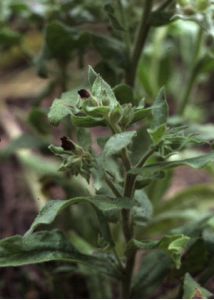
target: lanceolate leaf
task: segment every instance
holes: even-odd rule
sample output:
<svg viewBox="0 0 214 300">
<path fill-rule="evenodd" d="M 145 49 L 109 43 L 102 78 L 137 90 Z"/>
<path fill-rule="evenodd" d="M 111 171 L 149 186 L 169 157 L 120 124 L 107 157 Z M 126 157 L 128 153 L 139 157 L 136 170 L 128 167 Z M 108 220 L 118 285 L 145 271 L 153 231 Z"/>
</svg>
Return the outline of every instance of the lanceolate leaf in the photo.
<svg viewBox="0 0 214 300">
<path fill-rule="evenodd" d="M 167 252 L 168 254 L 174 262 L 176 266 L 176 268 L 180 268 L 181 264 L 181 258 L 183 254 L 186 249 L 190 239 L 189 237 L 182 234 L 176 234 L 174 235 L 168 235 L 162 238 L 161 240 L 157 241 L 144 241 L 132 240 L 128 243 L 126 252 L 127 251 L 128 253 L 141 249 L 145 250 L 156 249 L 160 249 Z"/>
<path fill-rule="evenodd" d="M 49 201 L 46 205 L 40 212 L 36 218 L 28 231 L 25 235 L 31 234 L 38 226 L 43 225 L 47 225 L 52 223 L 60 212 L 71 205 L 77 204 L 81 202 L 89 203 L 95 208 L 100 225 L 102 234 L 105 240 L 111 244 L 113 244 L 105 217 L 103 212 L 112 210 L 113 209 L 131 208 L 130 202 L 125 199 L 119 199 L 109 198 L 102 196 L 97 196 L 93 197 L 79 197 L 68 200 L 60 201 L 62 200 L 53 200 Z"/>
<path fill-rule="evenodd" d="M 56 261 L 58 260 L 71 262 L 92 263 L 93 261 L 93 257 L 82 254 L 72 246 L 61 232 L 55 230 L 51 231 L 43 231 L 24 236 L 24 237 L 18 235 L 4 239 L 0 241 L 0 267 L 15 266 L 20 266 L 22 265 L 40 263 L 50 261 Z"/>
<path fill-rule="evenodd" d="M 43 263 L 53 261 L 63 261 L 69 263 L 79 263 L 89 267 L 96 271 L 112 276 L 120 276 L 115 264 L 110 258 L 99 255 L 90 255 L 79 252 L 69 241 L 64 235 L 63 233 L 57 230 L 50 231 L 42 231 L 23 236 L 18 235 L 0 240 L 0 267 L 14 267 L 32 264 Z"/>
<path fill-rule="evenodd" d="M 164 88 L 162 88 L 159 93 L 157 97 L 154 102 L 152 109 L 153 121 L 153 127 L 158 127 L 166 123 L 167 122 L 168 112 L 168 105 L 166 99 L 165 92 Z"/>
<path fill-rule="evenodd" d="M 88 70 L 88 80 L 91 87 L 92 87 L 94 82 L 98 76 L 98 75 L 92 67 L 92 66 L 89 65 Z"/>
<path fill-rule="evenodd" d="M 209 163 L 214 161 L 214 152 L 211 152 L 211 153 L 191 158 L 182 160 L 164 162 L 160 162 L 157 164 L 152 164 L 148 165 L 141 169 L 141 168 L 132 169 L 131 173 L 140 175 L 145 176 L 146 173 L 151 174 L 152 172 L 165 171 L 163 170 L 174 168 L 180 166 L 188 166 L 197 169 L 204 167 Z"/>
<path fill-rule="evenodd" d="M 184 291 L 182 299 L 205 299 L 209 298 L 212 294 L 207 290 L 199 285 L 192 277 L 189 273 L 186 273 L 184 280 L 184 284 L 183 289 Z"/>
<path fill-rule="evenodd" d="M 126 84 L 120 84 L 114 87 L 114 92 L 119 103 L 122 104 L 129 103 L 133 103 L 134 105 L 134 94 L 132 88 Z"/>
<path fill-rule="evenodd" d="M 86 116 L 82 116 L 74 115 L 70 118 L 72 119 L 72 123 L 74 126 L 88 128 L 99 126 L 105 126 L 105 124 L 102 118 L 96 117 Z"/>
<path fill-rule="evenodd" d="M 153 213 L 153 208 L 152 204 L 144 190 L 139 190 L 135 192 L 134 197 L 134 205 L 132 210 L 134 221 L 134 223 L 143 226 L 145 226 L 151 218 Z"/>
<path fill-rule="evenodd" d="M 66 116 L 74 114 L 76 111 L 77 113 L 77 107 L 80 100 L 78 93 L 74 89 L 74 91 L 67 92 L 62 94 L 61 98 L 59 99 L 54 100 L 54 101 L 50 109 L 48 116 L 50 122 L 54 125 L 58 125 L 62 119 L 64 119 Z"/>
<path fill-rule="evenodd" d="M 130 132 L 125 132 L 116 134 L 109 138 L 109 139 L 105 145 L 103 152 L 104 157 L 109 157 L 115 155 L 119 153 L 131 143 L 133 139 L 136 135 L 136 131 L 128 131 Z"/>
<path fill-rule="evenodd" d="M 95 96 L 100 104 L 108 106 L 111 108 L 113 108 L 118 105 L 118 101 L 117 100 L 112 89 L 108 83 L 102 79 L 102 78 L 98 73 L 97 76 L 93 84 L 92 88 L 92 92 L 93 96 Z"/>
</svg>

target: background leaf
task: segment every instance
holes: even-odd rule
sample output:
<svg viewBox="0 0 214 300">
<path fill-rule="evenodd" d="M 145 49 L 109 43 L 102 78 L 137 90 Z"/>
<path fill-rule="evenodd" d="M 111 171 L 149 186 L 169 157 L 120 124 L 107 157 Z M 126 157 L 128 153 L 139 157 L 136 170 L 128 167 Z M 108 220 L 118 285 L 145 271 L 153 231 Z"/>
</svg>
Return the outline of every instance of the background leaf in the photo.
<svg viewBox="0 0 214 300">
<path fill-rule="evenodd" d="M 199 285 L 192 277 L 189 273 L 185 274 L 184 283 L 184 288 L 183 286 L 184 291 L 182 299 L 205 299 L 209 298 L 212 294 L 207 290 Z"/>
</svg>

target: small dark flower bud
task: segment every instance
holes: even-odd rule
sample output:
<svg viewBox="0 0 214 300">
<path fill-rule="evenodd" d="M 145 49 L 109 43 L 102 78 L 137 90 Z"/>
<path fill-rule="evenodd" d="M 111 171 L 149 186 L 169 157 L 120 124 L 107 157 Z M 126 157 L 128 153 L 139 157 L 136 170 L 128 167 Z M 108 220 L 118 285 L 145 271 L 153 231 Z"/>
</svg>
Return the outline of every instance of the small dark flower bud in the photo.
<svg viewBox="0 0 214 300">
<path fill-rule="evenodd" d="M 61 146 L 64 150 L 73 151 L 75 150 L 75 144 L 70 140 L 66 137 L 65 136 L 61 138 Z"/>
<path fill-rule="evenodd" d="M 89 98 L 90 97 L 90 93 L 86 90 L 84 89 L 82 89 L 78 91 L 79 96 L 82 98 Z"/>
</svg>

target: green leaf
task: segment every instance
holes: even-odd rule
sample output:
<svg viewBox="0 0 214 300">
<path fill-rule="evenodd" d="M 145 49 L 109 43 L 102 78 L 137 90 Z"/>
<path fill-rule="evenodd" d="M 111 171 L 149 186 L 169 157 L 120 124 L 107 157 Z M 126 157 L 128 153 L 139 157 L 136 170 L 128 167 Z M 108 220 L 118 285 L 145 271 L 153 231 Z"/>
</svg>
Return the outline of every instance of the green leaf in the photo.
<svg viewBox="0 0 214 300">
<path fill-rule="evenodd" d="M 190 238 L 184 235 L 170 235 L 165 237 L 160 241 L 159 246 L 160 248 L 167 251 L 171 257 L 175 264 L 177 269 L 179 269 L 181 265 L 181 258 L 187 248 Z"/>
<path fill-rule="evenodd" d="M 74 114 L 77 110 L 77 107 L 79 103 L 80 99 L 78 94 L 77 91 L 71 91 L 69 92 L 63 93 L 60 99 L 55 99 L 52 105 L 48 114 L 49 121 L 54 125 L 58 125 L 62 119 L 64 119 L 66 116 Z"/>
<path fill-rule="evenodd" d="M 72 51 L 76 49 L 77 47 L 80 36 L 80 33 L 75 29 L 67 26 L 61 22 L 57 21 L 53 21 L 47 25 L 45 36 L 46 44 L 50 56 L 59 59 L 68 59 L 70 56 Z"/>
<path fill-rule="evenodd" d="M 18 235 L 1 240 L 0 241 L 0 267 L 19 266 L 29 264 L 41 263 L 51 261 L 56 261 L 79 262 L 89 264 L 93 262 L 93 257 L 82 254 L 73 247 L 64 236 L 61 232 L 54 230 L 52 231 L 43 231 L 24 236 L 24 237 Z"/>
<path fill-rule="evenodd" d="M 110 62 L 114 64 L 115 68 L 116 66 L 124 68 L 127 67 L 128 61 L 127 52 L 125 48 L 124 43 L 117 39 L 112 37 L 109 37 L 105 35 L 101 35 L 90 33 L 91 41 L 94 49 L 98 50 L 97 51 L 101 56 L 103 60 L 112 61 Z"/>
<path fill-rule="evenodd" d="M 128 254 L 132 253 L 130 252 L 135 252 L 137 250 L 150 250 L 154 249 L 158 246 L 159 242 L 160 241 L 141 241 L 134 239 L 133 239 L 129 241 L 127 245 L 126 252 Z"/>
<path fill-rule="evenodd" d="M 156 211 L 159 204 L 162 205 L 164 205 L 163 204 L 162 200 L 165 195 L 169 189 L 170 188 L 173 177 L 173 172 L 172 170 L 168 170 L 163 172 L 165 173 L 163 174 L 162 173 L 162 171 L 158 173 L 155 173 L 150 177 L 151 183 L 147 189 L 147 193 L 152 203 L 156 206 Z M 163 175 L 164 175 L 164 177 L 162 176 Z M 157 180 L 160 179 L 162 180 Z M 155 181 L 154 179 L 155 177 Z"/>
<path fill-rule="evenodd" d="M 129 253 L 137 250 L 141 249 L 145 250 L 160 249 L 167 252 L 167 253 L 171 258 L 175 264 L 177 269 L 179 269 L 181 265 L 181 258 L 187 248 L 188 244 L 189 244 L 190 238 L 182 234 L 178 234 L 176 235 L 168 235 L 162 238 L 161 240 L 157 241 L 156 240 L 152 241 L 146 241 L 132 240 L 128 243 L 126 251 Z"/>
<path fill-rule="evenodd" d="M 212 185 L 206 184 L 202 184 L 194 186 L 185 189 L 170 198 L 169 198 L 167 202 L 161 204 L 159 208 L 157 208 L 158 213 L 169 211 L 182 210 L 190 208 L 201 212 L 204 211 L 210 210 L 213 206 L 214 193 L 214 189 Z M 203 201 L 200 200 L 203 199 Z"/>
<path fill-rule="evenodd" d="M 21 35 L 18 33 L 8 28 L 2 28 L 0 31 L 0 48 L 3 47 L 10 47 L 19 44 L 21 40 Z"/>
<path fill-rule="evenodd" d="M 151 13 L 148 21 L 151 25 L 155 27 L 162 26 L 169 24 L 171 21 L 172 23 L 173 12 L 157 11 L 155 11 Z"/>
<path fill-rule="evenodd" d="M 123 208 L 130 209 L 132 205 L 129 203 L 131 202 L 126 199 L 121 198 L 111 198 L 103 196 L 99 195 L 101 196 L 87 197 L 78 197 L 67 200 L 50 200 L 40 212 L 35 219 L 27 233 L 28 234 L 35 230 L 39 225 L 47 225 L 52 223 L 55 219 L 58 214 L 64 209 L 72 205 L 82 202 L 90 203 L 92 205 L 102 211 L 106 211 L 114 209 L 121 209 Z"/>
<path fill-rule="evenodd" d="M 50 231 L 42 231 L 23 236 L 18 235 L 0 240 L 0 267 L 14 267 L 26 265 L 42 263 L 53 261 L 57 261 L 69 263 L 79 263 L 85 265 L 85 267 L 93 268 L 93 270 L 111 276 L 116 277 L 121 276 L 114 261 L 109 257 L 96 254 L 92 255 L 84 254 L 78 251 L 60 231 L 56 230 L 52 230 Z"/>
<path fill-rule="evenodd" d="M 210 123 L 211 124 L 205 124 L 201 125 L 197 124 L 191 124 L 188 129 L 189 129 L 190 133 L 191 133 L 195 134 L 197 138 L 204 142 L 214 141 L 214 125 Z"/>
<path fill-rule="evenodd" d="M 164 124 L 166 124 L 168 116 L 168 105 L 166 99 L 165 93 L 165 89 L 163 88 L 162 88 L 159 93 L 153 104 L 152 108 L 153 122 L 153 127 L 159 127 Z"/>
<path fill-rule="evenodd" d="M 144 119 L 145 118 L 150 118 L 152 114 L 152 109 L 150 108 L 138 107 L 135 109 L 134 116 L 134 117 L 132 121 L 132 124 L 136 122 Z"/>
<path fill-rule="evenodd" d="M 150 129 L 148 129 L 148 132 L 150 136 L 153 141 L 154 144 L 159 144 L 162 139 L 164 136 L 166 131 L 166 127 L 164 123 L 162 126 L 161 124 L 161 126 Z"/>
<path fill-rule="evenodd" d="M 88 70 L 88 80 L 91 87 L 93 86 L 94 82 L 98 76 L 98 73 L 96 73 L 92 66 L 89 65 Z"/>
<path fill-rule="evenodd" d="M 99 104 L 104 106 L 108 106 L 111 108 L 113 108 L 117 106 L 118 104 L 117 100 L 112 89 L 108 83 L 102 79 L 102 77 L 98 74 L 93 84 L 92 89 L 92 95 L 96 97 Z"/>
<path fill-rule="evenodd" d="M 151 296 L 155 292 L 153 291 L 158 289 L 161 285 L 168 274 L 172 266 L 172 262 L 168 255 L 162 251 L 159 250 L 148 253 L 150 254 L 144 256 L 141 265 L 139 265 L 140 270 L 134 279 L 132 287 L 131 296 L 130 298 L 145 298 L 143 299 L 151 298 Z"/>
<path fill-rule="evenodd" d="M 90 130 L 82 128 L 77 128 L 76 131 L 77 136 L 78 144 L 86 150 L 90 149 L 92 142 L 92 138 Z"/>
<path fill-rule="evenodd" d="M 136 135 L 136 131 L 129 131 L 127 132 L 119 133 L 114 135 L 109 138 L 104 147 L 103 154 L 104 158 L 107 158 L 115 155 L 119 153 L 129 145 L 131 144 L 133 139 Z"/>
<path fill-rule="evenodd" d="M 123 83 L 116 86 L 115 86 L 113 90 L 116 97 L 118 101 L 121 105 L 126 103 L 130 103 L 134 104 L 134 96 L 132 88 L 128 85 Z"/>
<path fill-rule="evenodd" d="M 192 277 L 189 273 L 186 273 L 185 275 L 184 282 L 183 291 L 184 289 L 183 297 L 181 298 L 186 299 L 206 299 L 213 295 L 206 289 L 200 286 Z"/>
<path fill-rule="evenodd" d="M 133 142 L 131 148 L 130 154 L 133 164 L 137 164 L 137 163 L 142 157 L 146 152 L 149 147 L 150 147 L 151 143 L 151 139 L 146 128 L 143 127 L 139 129 L 138 128 L 136 137 L 134 137 Z"/>
<path fill-rule="evenodd" d="M 103 118 L 87 116 L 72 115 L 71 120 L 72 118 L 72 123 L 74 126 L 81 127 L 89 128 L 99 126 L 105 126 L 105 122 L 104 124 Z"/>
<path fill-rule="evenodd" d="M 114 7 L 109 3 L 107 3 L 104 8 L 105 8 L 106 11 L 110 20 L 111 24 L 113 28 L 113 29 L 121 31 L 124 31 L 124 29 L 117 17 L 117 15 L 116 15 Z"/>
<path fill-rule="evenodd" d="M 37 228 L 41 225 L 48 225 L 52 223 L 55 219 L 61 212 L 63 210 L 72 205 L 77 204 L 82 202 L 91 204 L 94 208 L 97 214 L 98 219 L 100 223 L 102 233 L 104 238 L 111 244 L 113 244 L 112 238 L 110 236 L 110 232 L 103 212 L 108 211 L 115 209 L 124 209 L 122 208 L 130 209 L 131 205 L 129 201 L 125 199 L 120 199 L 108 198 L 104 196 L 96 196 L 92 197 L 78 197 L 68 200 L 53 200 L 49 201 L 36 217 L 30 228 L 27 232 L 26 235 L 30 234 Z"/>
<path fill-rule="evenodd" d="M 133 216 L 134 220 L 134 223 L 141 226 L 145 226 L 151 218 L 153 214 L 153 208 L 152 204 L 147 195 L 143 190 L 138 190 L 140 191 L 136 191 L 134 197 L 134 205 L 132 211 Z"/>
<path fill-rule="evenodd" d="M 157 163 L 159 164 L 152 164 L 144 166 L 144 168 L 140 169 L 141 168 L 136 168 L 131 170 L 130 173 L 145 176 L 145 174 L 152 174 L 152 172 L 156 172 L 177 167 L 180 166 L 188 166 L 197 169 L 201 168 L 214 161 L 214 152 L 211 152 L 211 153 L 191 158 L 182 160 L 175 161 L 161 162 Z"/>
</svg>

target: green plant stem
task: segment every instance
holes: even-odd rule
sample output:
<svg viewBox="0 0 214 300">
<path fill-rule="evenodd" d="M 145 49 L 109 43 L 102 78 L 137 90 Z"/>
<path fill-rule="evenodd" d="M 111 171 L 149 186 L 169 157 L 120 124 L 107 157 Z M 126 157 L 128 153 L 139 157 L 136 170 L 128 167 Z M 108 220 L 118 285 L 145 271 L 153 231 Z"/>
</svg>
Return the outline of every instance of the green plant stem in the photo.
<svg viewBox="0 0 214 300">
<path fill-rule="evenodd" d="M 115 247 L 112 249 L 112 250 L 116 259 L 118 263 L 118 265 L 121 271 L 125 270 L 124 269 L 121 261 L 119 256 L 118 255 L 118 254 Z"/>
<path fill-rule="evenodd" d="M 140 57 L 145 45 L 150 29 L 150 25 L 148 21 L 150 14 L 152 10 L 153 2 L 153 0 L 145 0 L 144 9 L 142 16 L 141 24 L 140 25 L 139 30 L 131 59 L 129 69 L 127 70 L 126 81 L 130 86 L 134 86 L 136 75 L 138 64 Z"/>
<path fill-rule="evenodd" d="M 136 252 L 131 252 L 127 257 L 127 258 L 122 286 L 122 297 L 124 298 L 128 298 L 130 294 L 131 282 L 134 267 L 135 261 Z M 133 221 L 130 212 L 130 210 L 124 210 L 126 209 L 122 210 L 122 217 L 123 231 L 127 244 L 133 237 L 133 232 L 134 234 L 133 225 Z M 124 196 L 129 198 L 132 199 L 134 195 L 137 175 L 129 174 L 127 174 L 126 179 L 124 192 Z M 154 153 L 158 146 L 157 146 L 148 150 L 148 151 L 137 164 L 136 167 L 143 167 L 146 162 L 150 156 Z"/>
<path fill-rule="evenodd" d="M 108 177 L 106 174 L 104 177 L 107 184 L 112 191 L 115 196 L 121 198 L 122 196 L 121 194 L 117 189 L 113 183 Z"/>
<path fill-rule="evenodd" d="M 121 154 L 121 158 L 126 169 L 126 177 L 124 187 L 124 197 L 129 198 L 131 202 L 134 195 L 137 175 L 129 174 L 129 172 L 132 168 L 130 160 L 128 156 L 127 149 L 125 149 Z M 135 258 L 136 252 L 133 252 L 127 255 L 127 257 L 122 282 L 122 298 L 129 298 L 131 287 L 132 276 L 135 262 Z M 122 224 L 123 234 L 127 244 L 133 237 L 134 232 L 133 227 L 133 220 L 129 209 L 122 209 Z M 137 165 L 139 167 L 143 167 L 148 158 L 153 154 L 157 147 L 154 147 L 148 151 L 139 162 Z M 118 196 L 118 192 L 112 184 L 106 176 L 107 181 L 106 181 L 109 186 L 115 195 Z M 112 130 L 113 133 L 120 133 L 121 129 L 116 126 L 111 126 L 113 125 L 108 124 Z"/>
<path fill-rule="evenodd" d="M 134 267 L 135 259 L 135 253 L 130 253 L 132 254 L 127 255 L 126 263 L 122 283 L 122 298 L 129 298 L 130 293 L 132 276 Z M 123 233 L 127 244 L 133 237 L 133 232 L 134 234 L 133 227 L 133 222 L 130 210 L 123 209 L 122 212 L 122 217 Z M 130 200 L 132 199 L 134 192 L 135 183 L 135 179 L 133 175 L 127 174 L 125 183 L 124 196 L 130 198 Z"/>
<path fill-rule="evenodd" d="M 188 82 L 185 89 L 184 93 L 179 109 L 178 113 L 182 116 L 185 112 L 185 110 L 190 101 L 191 97 L 190 96 L 196 79 L 198 74 L 195 71 L 196 64 L 197 64 L 200 53 L 202 40 L 203 38 L 203 29 L 200 25 L 198 32 L 198 34 L 195 48 L 195 52 L 193 57 L 191 70 Z"/>
<path fill-rule="evenodd" d="M 140 160 L 140 161 L 137 163 L 136 168 L 140 168 L 144 166 L 145 163 L 148 159 L 157 149 L 159 145 L 157 145 L 153 147 L 148 150 L 145 154 Z"/>
<path fill-rule="evenodd" d="M 127 149 L 123 149 L 121 152 L 121 158 L 124 166 L 127 172 L 128 171 L 129 171 L 131 167 L 131 163 L 128 155 Z M 110 123 L 107 120 L 107 124 L 111 129 L 114 134 L 121 133 L 121 128 L 120 128 L 116 125 L 114 125 Z"/>
</svg>

